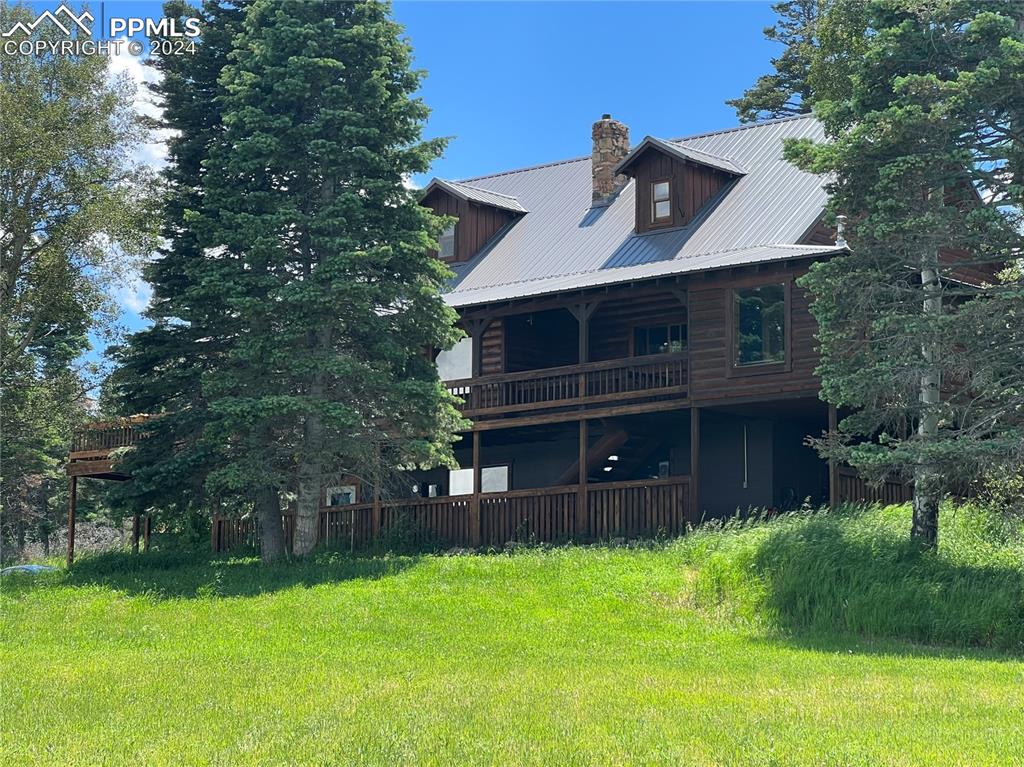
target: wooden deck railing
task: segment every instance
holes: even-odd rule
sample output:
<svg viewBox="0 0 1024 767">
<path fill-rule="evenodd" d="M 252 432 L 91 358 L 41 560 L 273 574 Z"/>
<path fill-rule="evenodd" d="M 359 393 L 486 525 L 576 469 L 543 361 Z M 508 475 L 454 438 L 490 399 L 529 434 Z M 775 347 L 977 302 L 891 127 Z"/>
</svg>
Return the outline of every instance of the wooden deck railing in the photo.
<svg viewBox="0 0 1024 767">
<path fill-rule="evenodd" d="M 913 499 L 913 490 L 912 485 L 898 480 L 888 480 L 881 485 L 870 484 L 858 475 L 856 470 L 851 467 L 842 465 L 837 467 L 837 502 L 861 502 L 889 504 L 901 504 Z"/>
<path fill-rule="evenodd" d="M 358 548 L 394 531 L 409 543 L 464 547 L 499 547 L 511 542 L 546 542 L 585 541 L 681 534 L 695 520 L 689 510 L 689 477 L 588 484 L 585 510 L 581 513 L 579 486 L 573 485 L 496 493 L 393 501 L 381 503 L 379 529 L 374 530 L 374 504 L 326 508 L 320 511 L 319 542 Z M 226 551 L 241 545 L 258 548 L 258 528 L 252 518 L 234 519 L 215 516 L 211 542 L 215 551 Z M 286 545 L 290 545 L 295 515 L 284 515 Z"/>
<path fill-rule="evenodd" d="M 484 376 L 446 382 L 448 390 L 465 401 L 461 411 L 468 417 L 585 404 L 610 402 L 656 395 L 685 395 L 688 388 L 688 362 L 686 354 L 666 354 L 613 360 L 529 371 Z"/>
<path fill-rule="evenodd" d="M 77 460 L 100 457 L 107 457 L 112 450 L 136 444 L 141 435 L 138 425 L 147 419 L 143 416 L 136 416 L 115 421 L 87 424 L 73 433 L 69 457 L 72 460 Z"/>
</svg>

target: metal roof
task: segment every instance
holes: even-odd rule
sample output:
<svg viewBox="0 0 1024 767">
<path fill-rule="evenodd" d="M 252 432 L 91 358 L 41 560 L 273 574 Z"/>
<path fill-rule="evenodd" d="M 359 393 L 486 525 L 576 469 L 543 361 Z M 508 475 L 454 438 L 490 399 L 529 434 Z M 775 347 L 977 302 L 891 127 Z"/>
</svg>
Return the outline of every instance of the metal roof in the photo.
<svg viewBox="0 0 1024 767">
<path fill-rule="evenodd" d="M 514 197 L 463 183 L 434 178 L 423 191 L 424 197 L 435 189 L 442 189 L 462 199 L 519 213 L 528 213 L 527 209 Z"/>
<path fill-rule="evenodd" d="M 734 175 L 744 175 L 746 171 L 730 159 L 671 142 L 651 136 L 646 136 L 642 142 L 633 149 L 629 153 L 615 168 L 615 173 L 621 173 L 643 152 L 648 148 L 653 147 L 672 156 L 718 169 Z"/>
<path fill-rule="evenodd" d="M 635 181 L 630 181 L 605 205 L 598 207 L 592 202 L 590 157 L 582 158 L 471 179 L 457 186 L 513 198 L 531 212 L 504 229 L 473 260 L 452 266 L 456 274 L 445 297 L 451 306 L 461 307 L 598 285 L 603 285 L 772 260 L 781 260 L 836 252 L 836 248 L 796 244 L 821 216 L 827 200 L 821 177 L 799 170 L 782 157 L 784 138 L 824 139 L 823 129 L 813 117 L 804 115 L 671 141 L 675 146 L 728 159 L 747 172 L 731 182 L 685 227 L 642 234 L 635 234 Z"/>
</svg>

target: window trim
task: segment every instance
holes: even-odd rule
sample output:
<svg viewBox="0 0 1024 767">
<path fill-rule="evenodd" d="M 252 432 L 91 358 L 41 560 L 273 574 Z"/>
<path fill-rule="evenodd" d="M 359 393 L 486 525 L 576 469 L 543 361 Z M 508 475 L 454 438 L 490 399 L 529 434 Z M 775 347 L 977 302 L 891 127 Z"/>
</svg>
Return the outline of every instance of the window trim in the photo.
<svg viewBox="0 0 1024 767">
<path fill-rule="evenodd" d="M 443 231 L 439 237 L 437 250 L 438 258 L 445 262 L 449 262 L 457 260 L 458 256 L 457 241 L 457 231 L 458 223 L 457 221 Z M 449 228 L 451 231 L 451 255 L 443 255 L 441 243 Z"/>
<path fill-rule="evenodd" d="M 650 180 L 650 205 L 648 226 L 657 227 L 671 225 L 674 220 L 673 191 L 673 180 L 671 177 Z M 658 202 L 667 202 L 669 205 L 669 212 L 667 216 L 658 217 L 656 212 Z M 661 184 L 666 184 L 668 187 L 668 193 L 665 198 L 660 200 L 656 197 L 655 188 Z"/>
<path fill-rule="evenodd" d="M 731 285 L 724 291 L 727 332 L 726 337 L 726 374 L 728 378 L 787 373 L 792 372 L 793 347 L 792 340 L 792 277 L 782 277 L 777 279 L 760 278 L 755 281 L 745 281 Z M 735 309 L 736 291 L 772 286 L 781 285 L 784 290 L 784 327 L 783 331 L 784 357 L 783 361 L 761 363 L 746 365 L 736 365 L 735 360 L 736 336 Z"/>
</svg>

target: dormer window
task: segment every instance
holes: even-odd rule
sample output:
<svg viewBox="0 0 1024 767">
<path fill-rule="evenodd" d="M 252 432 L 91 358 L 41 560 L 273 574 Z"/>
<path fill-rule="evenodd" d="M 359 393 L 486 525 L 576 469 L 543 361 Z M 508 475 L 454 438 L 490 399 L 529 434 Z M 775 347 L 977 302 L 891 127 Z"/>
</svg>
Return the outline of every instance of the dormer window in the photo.
<svg viewBox="0 0 1024 767">
<path fill-rule="evenodd" d="M 652 214 L 651 219 L 652 223 L 664 223 L 670 221 L 672 217 L 671 212 L 671 182 L 668 180 L 652 182 Z"/>
<path fill-rule="evenodd" d="M 440 236 L 439 241 L 438 254 L 441 259 L 449 260 L 455 258 L 455 233 L 456 225 L 454 224 L 445 229 Z"/>
</svg>

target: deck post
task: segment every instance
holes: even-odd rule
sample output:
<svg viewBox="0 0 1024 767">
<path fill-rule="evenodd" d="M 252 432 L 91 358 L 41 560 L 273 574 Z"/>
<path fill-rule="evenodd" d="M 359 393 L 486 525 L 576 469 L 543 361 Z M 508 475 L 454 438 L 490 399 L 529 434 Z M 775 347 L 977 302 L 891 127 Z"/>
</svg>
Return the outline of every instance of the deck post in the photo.
<svg viewBox="0 0 1024 767">
<path fill-rule="evenodd" d="M 690 411 L 690 462 L 689 507 L 688 513 L 689 521 L 694 524 L 700 521 L 700 443 L 701 421 L 701 407 L 692 407 Z"/>
<path fill-rule="evenodd" d="M 829 502 L 830 508 L 835 508 L 838 504 L 838 468 L 835 459 L 830 457 L 828 461 L 829 485 Z M 835 405 L 830 404 L 828 407 L 828 430 L 830 434 L 836 431 L 838 423 L 837 409 Z"/>
<path fill-rule="evenodd" d="M 588 440 L 588 421 L 582 417 L 579 422 L 579 445 L 577 506 L 576 515 L 576 539 L 582 541 L 587 537 L 588 507 L 587 464 Z"/>
<path fill-rule="evenodd" d="M 132 520 L 132 553 L 137 555 L 139 552 L 140 526 L 140 514 L 134 513 Z"/>
<path fill-rule="evenodd" d="M 70 479 L 68 515 L 67 544 L 67 564 L 69 568 L 74 562 L 75 533 L 76 509 L 77 499 L 77 476 L 72 476 Z"/>
<path fill-rule="evenodd" d="M 588 302 L 583 302 L 567 307 L 570 312 L 578 321 L 578 364 L 582 365 L 589 362 L 589 338 L 590 334 L 589 327 L 589 321 L 599 302 L 595 300 Z M 583 399 L 588 395 L 587 372 L 580 372 L 578 380 L 578 398 Z"/>
<path fill-rule="evenodd" d="M 375 540 L 379 537 L 381 526 L 381 509 L 380 480 L 382 472 L 381 461 L 381 451 L 380 442 L 375 442 L 375 465 L 373 481 L 373 490 L 371 520 L 370 539 Z"/>
<path fill-rule="evenodd" d="M 480 500 L 481 478 L 482 474 L 481 467 L 481 435 L 480 431 L 473 431 L 473 492 L 471 503 L 469 526 L 470 539 L 472 547 L 479 547 L 481 543 L 481 515 Z"/>
</svg>

